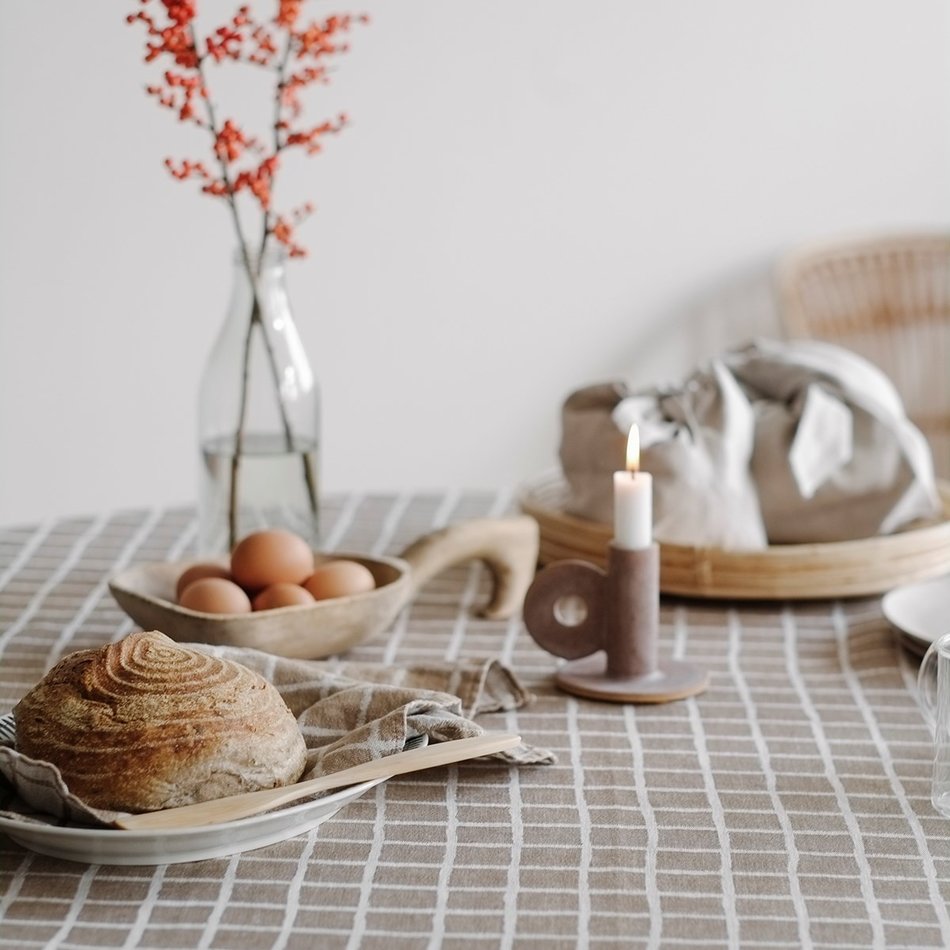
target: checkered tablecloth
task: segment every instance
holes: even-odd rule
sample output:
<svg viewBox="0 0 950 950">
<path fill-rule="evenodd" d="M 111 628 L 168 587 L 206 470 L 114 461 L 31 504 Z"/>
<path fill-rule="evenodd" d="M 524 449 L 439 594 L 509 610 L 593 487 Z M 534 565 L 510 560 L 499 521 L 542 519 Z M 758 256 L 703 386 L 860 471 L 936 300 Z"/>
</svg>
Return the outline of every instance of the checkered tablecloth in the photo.
<svg viewBox="0 0 950 950">
<path fill-rule="evenodd" d="M 475 620 L 469 611 L 488 591 L 482 567 L 455 567 L 430 583 L 387 635 L 353 650 L 351 658 L 405 665 L 422 660 L 496 656 L 512 666 L 537 697 L 527 709 L 482 717 L 484 726 L 520 732 L 531 743 L 557 751 L 558 765 L 511 770 L 472 763 L 389 780 L 307 835 L 230 858 L 154 868 L 82 865 L 31 854 L 0 835 L 0 947 L 340 948 L 653 947 L 941 947 L 950 945 L 950 823 L 933 812 L 929 799 L 931 742 L 913 697 L 913 658 L 903 654 L 875 599 L 842 603 L 733 605 L 669 600 L 662 605 L 662 652 L 685 655 L 711 672 L 710 690 L 696 699 L 655 707 L 602 704 L 562 695 L 549 682 L 557 660 L 537 648 L 519 621 Z M 134 629 L 107 593 L 106 579 L 125 564 L 188 556 L 195 526 L 188 510 L 126 512 L 0 531 L 0 712 L 4 712 L 64 653 L 120 637 Z M 453 494 L 330 498 L 323 514 L 327 548 L 393 554 L 425 531 L 462 518 L 503 513 L 513 505 L 509 495 Z"/>
</svg>

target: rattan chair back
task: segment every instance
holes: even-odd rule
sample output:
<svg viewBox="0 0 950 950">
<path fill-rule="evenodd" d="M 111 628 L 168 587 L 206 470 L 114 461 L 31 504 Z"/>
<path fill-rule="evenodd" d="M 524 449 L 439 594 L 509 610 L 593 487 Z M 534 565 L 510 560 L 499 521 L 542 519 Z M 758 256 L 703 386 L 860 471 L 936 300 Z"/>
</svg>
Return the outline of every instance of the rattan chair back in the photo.
<svg viewBox="0 0 950 950">
<path fill-rule="evenodd" d="M 877 238 L 801 249 L 787 255 L 778 266 L 778 295 L 783 325 L 789 338 L 815 338 L 843 345 L 873 362 L 891 378 L 903 400 L 907 412 L 931 443 L 937 475 L 950 478 L 950 235 L 921 234 Z"/>
</svg>

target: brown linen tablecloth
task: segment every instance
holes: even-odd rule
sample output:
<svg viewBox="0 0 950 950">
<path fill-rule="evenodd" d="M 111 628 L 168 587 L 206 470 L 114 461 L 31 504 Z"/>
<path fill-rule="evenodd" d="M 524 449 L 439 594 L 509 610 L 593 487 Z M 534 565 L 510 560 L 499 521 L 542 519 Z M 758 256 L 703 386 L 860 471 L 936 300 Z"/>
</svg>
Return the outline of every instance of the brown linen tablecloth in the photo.
<svg viewBox="0 0 950 950">
<path fill-rule="evenodd" d="M 711 672 L 709 692 L 692 700 L 649 708 L 596 703 L 561 694 L 549 682 L 557 660 L 538 649 L 520 623 L 476 620 L 469 611 L 488 590 L 485 572 L 474 565 L 453 569 L 430 583 L 388 634 L 351 651 L 350 659 L 393 664 L 495 655 L 514 668 L 537 699 L 524 709 L 479 717 L 485 727 L 519 731 L 529 743 L 555 750 L 558 765 L 516 769 L 482 761 L 396 778 L 373 789 L 308 835 L 230 858 L 161 867 L 88 866 L 35 855 L 0 836 L 0 947 L 344 948 L 645 947 L 942 947 L 950 944 L 950 823 L 933 812 L 929 799 L 931 743 L 912 694 L 913 660 L 903 654 L 874 599 L 843 603 L 739 605 L 664 600 L 661 651 L 685 655 Z M 122 636 L 133 629 L 105 589 L 109 574 L 132 562 L 186 557 L 195 531 L 189 511 L 130 512 L 0 531 L 0 712 L 5 712 L 62 654 Z M 509 494 L 333 498 L 325 508 L 326 547 L 390 554 L 435 526 L 466 517 L 503 513 L 512 505 Z"/>
</svg>

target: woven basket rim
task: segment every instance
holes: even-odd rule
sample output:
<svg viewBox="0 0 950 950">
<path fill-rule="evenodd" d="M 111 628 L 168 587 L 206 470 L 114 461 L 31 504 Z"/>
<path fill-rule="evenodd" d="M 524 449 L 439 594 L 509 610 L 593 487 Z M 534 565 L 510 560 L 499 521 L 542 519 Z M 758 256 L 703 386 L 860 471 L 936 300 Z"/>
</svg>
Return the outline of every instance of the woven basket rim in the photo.
<svg viewBox="0 0 950 950">
<path fill-rule="evenodd" d="M 851 540 L 770 546 L 764 549 L 727 550 L 710 546 L 693 547 L 660 543 L 662 591 L 686 596 L 739 599 L 815 599 L 874 595 L 908 582 L 933 577 L 950 571 L 950 481 L 937 483 L 943 507 L 943 515 L 933 522 L 890 535 Z M 577 557 L 604 565 L 612 526 L 571 515 L 551 503 L 550 494 L 567 490 L 561 472 L 554 470 L 523 484 L 517 496 L 522 511 L 539 521 L 542 563 L 567 557 Z"/>
</svg>

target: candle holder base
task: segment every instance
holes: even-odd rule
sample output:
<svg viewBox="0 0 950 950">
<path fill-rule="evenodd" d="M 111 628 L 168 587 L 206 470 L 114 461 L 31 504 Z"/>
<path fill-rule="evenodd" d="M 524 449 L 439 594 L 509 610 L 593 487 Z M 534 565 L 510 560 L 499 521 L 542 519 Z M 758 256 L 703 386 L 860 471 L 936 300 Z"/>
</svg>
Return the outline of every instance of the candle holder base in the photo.
<svg viewBox="0 0 950 950">
<path fill-rule="evenodd" d="M 585 698 L 623 703 L 662 703 L 683 699 L 703 692 L 708 686 L 708 673 L 686 662 L 675 660 L 660 660 L 656 672 L 626 677 L 610 677 L 606 675 L 607 656 L 602 651 L 566 664 L 560 668 L 555 677 L 556 684 L 565 691 Z"/>
</svg>

